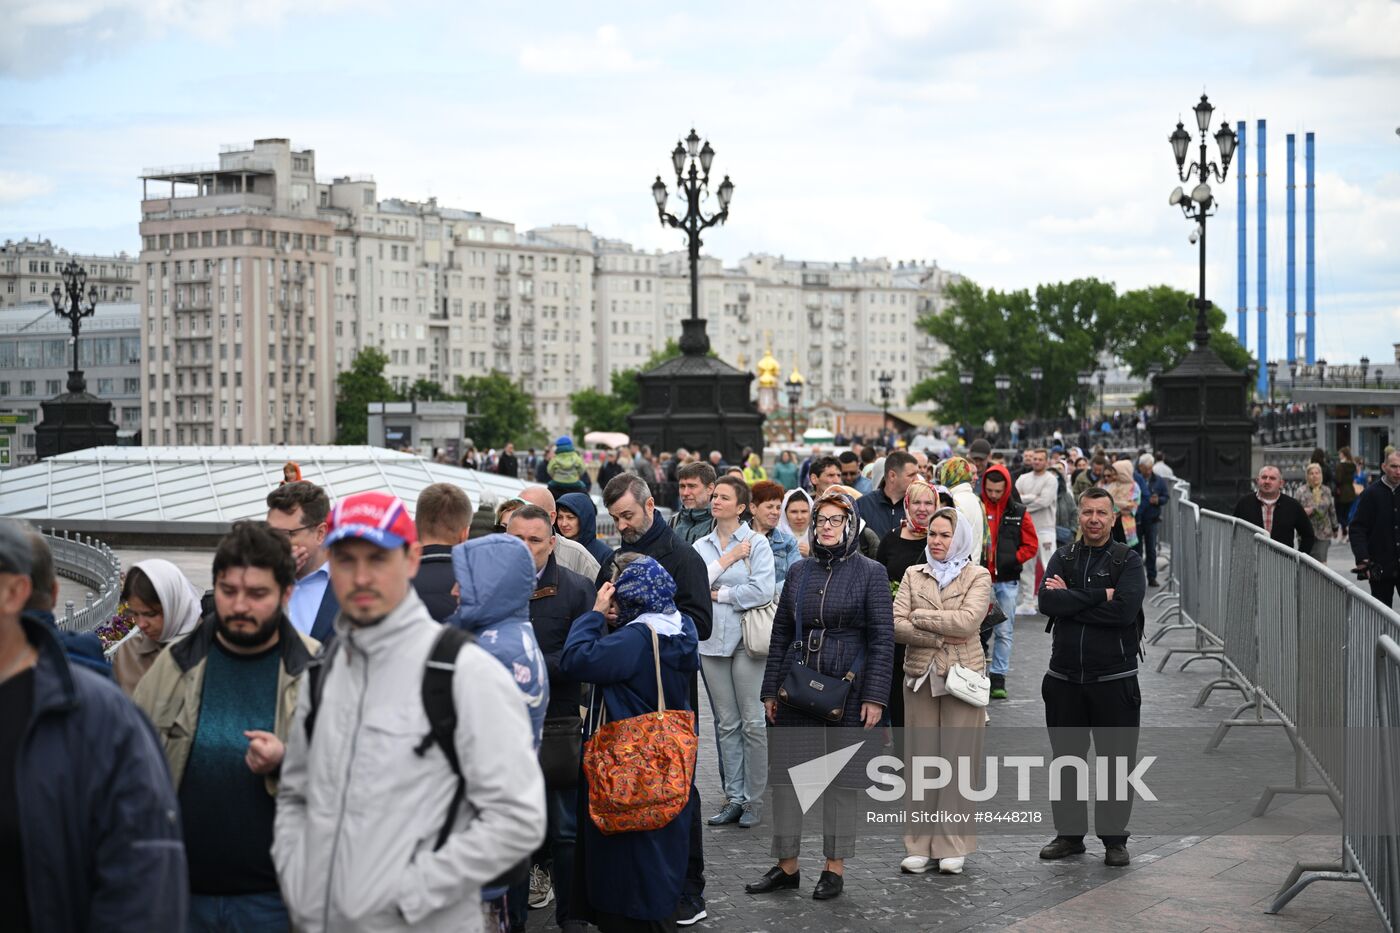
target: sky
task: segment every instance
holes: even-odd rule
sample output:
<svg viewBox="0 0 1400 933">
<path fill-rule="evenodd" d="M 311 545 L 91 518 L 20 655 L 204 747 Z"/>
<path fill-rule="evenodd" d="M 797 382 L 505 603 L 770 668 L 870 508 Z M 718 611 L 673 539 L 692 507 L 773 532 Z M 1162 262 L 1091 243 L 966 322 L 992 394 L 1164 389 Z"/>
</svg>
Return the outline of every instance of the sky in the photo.
<svg viewBox="0 0 1400 933">
<path fill-rule="evenodd" d="M 1298 186 L 1303 184 L 1302 133 L 1316 133 L 1318 355 L 1330 361 L 1388 360 L 1400 327 L 1400 7 L 1398 0 L 1177 0 L 1065 0 L 706 3 L 437 3 L 415 0 L 0 0 L 0 240 L 42 236 L 77 251 L 137 253 L 141 172 L 148 167 L 214 162 L 220 145 L 278 136 L 316 151 L 318 177 L 372 174 L 381 197 L 428 198 L 530 227 L 572 222 L 647 249 L 680 249 L 681 234 L 659 227 L 649 188 L 656 174 L 668 175 L 670 149 L 693 125 L 717 150 L 714 170 L 736 184 L 729 223 L 707 232 L 705 250 L 730 264 L 758 251 L 809 260 L 924 259 L 1002 290 L 1091 275 L 1126 289 L 1167 282 L 1194 293 L 1198 261 L 1188 223 L 1166 198 L 1179 181 L 1166 137 L 1206 91 L 1219 119 L 1247 120 L 1249 343 L 1255 350 L 1257 268 L 1255 120 L 1268 120 L 1268 293 L 1270 357 L 1283 356 L 1285 317 L 1285 133 L 1298 133 Z M 1235 322 L 1238 200 L 1233 165 L 1208 228 L 1208 294 Z M 1304 318 L 1302 193 L 1298 190 L 1298 331 Z"/>
</svg>

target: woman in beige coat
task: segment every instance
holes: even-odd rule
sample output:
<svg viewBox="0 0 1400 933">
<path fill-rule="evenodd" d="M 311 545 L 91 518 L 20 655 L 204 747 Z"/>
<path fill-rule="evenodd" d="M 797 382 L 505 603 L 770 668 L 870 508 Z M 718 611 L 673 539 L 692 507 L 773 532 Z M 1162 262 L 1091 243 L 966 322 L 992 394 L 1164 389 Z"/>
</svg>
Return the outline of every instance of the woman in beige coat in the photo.
<svg viewBox="0 0 1400 933">
<path fill-rule="evenodd" d="M 163 648 L 193 631 L 200 621 L 201 593 L 172 562 L 160 559 L 150 559 L 135 564 L 128 572 L 124 581 L 121 596 L 140 631 L 124 640 L 112 658 L 113 676 L 123 691 L 130 697 Z"/>
<path fill-rule="evenodd" d="M 895 643 L 906 645 L 903 680 L 906 774 L 912 773 L 912 758 L 922 756 L 942 757 L 955 767 L 963 756 L 978 770 L 963 781 L 966 786 L 979 788 L 986 712 L 949 694 L 945 683 L 949 668 L 956 664 L 981 673 L 987 666 L 977 633 L 993 599 L 989 571 L 973 562 L 975 538 L 967 520 L 954 508 L 941 508 L 930 519 L 925 562 L 907 569 L 894 602 Z M 936 868 L 947 875 L 961 873 L 966 855 L 976 850 L 975 824 L 916 823 L 922 831 L 904 836 L 907 857 L 901 863 L 902 872 L 918 874 Z M 947 786 L 909 804 L 911 811 L 971 814 L 972 803 L 960 799 L 956 774 Z"/>
</svg>

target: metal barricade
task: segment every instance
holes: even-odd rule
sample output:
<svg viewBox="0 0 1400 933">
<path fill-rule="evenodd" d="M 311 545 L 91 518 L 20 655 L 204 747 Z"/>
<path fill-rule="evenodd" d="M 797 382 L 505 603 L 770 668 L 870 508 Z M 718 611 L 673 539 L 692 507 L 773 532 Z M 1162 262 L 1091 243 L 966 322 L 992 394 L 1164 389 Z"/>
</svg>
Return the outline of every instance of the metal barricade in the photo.
<svg viewBox="0 0 1400 933">
<path fill-rule="evenodd" d="M 1375 651 L 1376 700 L 1380 733 L 1380 782 L 1376 787 L 1393 789 L 1400 785 L 1400 722 L 1400 643 L 1389 634 L 1379 636 Z M 1400 805 L 1391 794 L 1384 795 L 1382 819 L 1375 824 L 1383 834 L 1383 845 L 1376 853 L 1376 862 L 1365 861 L 1361 853 L 1352 853 L 1361 874 L 1370 878 L 1370 892 L 1383 919 L 1394 930 L 1400 920 Z M 1383 857 L 1385 870 L 1370 871 Z"/>
<path fill-rule="evenodd" d="M 1170 584 L 1174 592 L 1155 596 L 1153 602 L 1160 605 L 1166 602 L 1166 598 L 1176 598 L 1176 604 L 1167 608 L 1157 621 L 1162 625 L 1148 640 L 1148 644 L 1156 646 L 1168 632 L 1182 630 L 1196 631 L 1196 608 L 1190 604 L 1189 594 L 1198 592 L 1197 574 L 1199 508 L 1183 495 L 1179 487 L 1173 487 L 1171 500 L 1165 511 L 1169 515 L 1174 541 L 1169 551 Z M 1197 632 L 1197 650 L 1202 647 Z"/>
<path fill-rule="evenodd" d="M 1224 619 L 1227 609 L 1227 594 L 1231 578 L 1232 530 L 1236 520 L 1208 510 L 1196 509 L 1193 505 L 1196 530 L 1196 580 L 1199 584 L 1190 616 L 1196 635 L 1194 647 L 1169 647 L 1165 649 L 1156 669 L 1161 672 L 1174 654 L 1189 654 L 1177 669 L 1184 670 L 1195 661 L 1208 660 L 1221 664 L 1221 678 L 1207 685 L 1194 705 L 1200 707 L 1213 688 L 1224 686 L 1245 690 L 1235 678 L 1229 677 L 1229 667 L 1223 648 Z"/>
<path fill-rule="evenodd" d="M 119 602 L 121 589 L 121 561 L 105 543 L 83 536 L 57 531 L 45 532 L 39 528 L 52 554 L 57 574 L 82 584 L 91 590 L 85 595 L 85 605 L 78 609 L 70 599 L 62 611 L 55 611 L 56 623 L 61 630 L 72 632 L 89 632 L 113 615 Z"/>
</svg>

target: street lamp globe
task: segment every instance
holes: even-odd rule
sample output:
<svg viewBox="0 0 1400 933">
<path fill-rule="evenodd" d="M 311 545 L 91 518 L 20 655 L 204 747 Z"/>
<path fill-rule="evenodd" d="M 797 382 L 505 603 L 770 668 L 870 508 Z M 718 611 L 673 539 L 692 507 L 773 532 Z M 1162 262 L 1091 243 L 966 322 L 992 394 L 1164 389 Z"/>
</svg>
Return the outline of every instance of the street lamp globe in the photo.
<svg viewBox="0 0 1400 933">
<path fill-rule="evenodd" d="M 995 387 L 1000 393 L 1009 390 L 1011 381 L 1009 376 L 1004 374 L 997 374 L 994 380 Z"/>
<path fill-rule="evenodd" d="M 726 213 L 735 187 L 727 175 L 724 178 L 717 191 L 717 195 L 721 211 Z"/>
<path fill-rule="evenodd" d="M 972 384 L 974 377 L 973 372 L 966 370 L 962 370 L 959 374 L 959 381 L 962 386 L 967 387 Z"/>
<path fill-rule="evenodd" d="M 1214 108 L 1209 102 L 1207 96 L 1203 93 L 1200 100 L 1193 109 L 1195 113 L 1199 129 L 1202 134 L 1208 132 L 1211 118 Z"/>
<path fill-rule="evenodd" d="M 677 176 L 680 177 L 683 171 L 686 157 L 685 149 L 679 141 L 671 154 L 674 168 Z"/>
<path fill-rule="evenodd" d="M 1190 134 L 1185 131 L 1183 123 L 1178 121 L 1176 128 L 1169 138 L 1176 162 L 1179 168 L 1183 167 L 1191 140 Z"/>
<path fill-rule="evenodd" d="M 652 187 L 652 191 L 658 210 L 664 212 L 665 205 L 668 194 L 666 185 L 663 182 L 658 175 Z"/>
<path fill-rule="evenodd" d="M 707 140 L 699 154 L 699 158 L 703 173 L 708 176 L 715 153 Z"/>
<path fill-rule="evenodd" d="M 1224 169 L 1228 168 L 1237 144 L 1237 137 L 1235 131 L 1229 126 L 1228 122 L 1223 121 L 1214 137 L 1220 150 Z"/>
</svg>

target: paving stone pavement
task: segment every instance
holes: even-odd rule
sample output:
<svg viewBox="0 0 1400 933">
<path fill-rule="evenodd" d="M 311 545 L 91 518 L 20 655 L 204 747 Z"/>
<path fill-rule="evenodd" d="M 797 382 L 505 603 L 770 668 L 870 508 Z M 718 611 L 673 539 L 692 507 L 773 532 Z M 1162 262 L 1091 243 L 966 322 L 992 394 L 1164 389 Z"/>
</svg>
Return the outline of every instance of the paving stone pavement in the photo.
<svg viewBox="0 0 1400 933">
<path fill-rule="evenodd" d="M 809 897 L 821 867 L 819 836 L 803 838 L 802 889 L 763 896 L 747 896 L 742 887 L 771 867 L 769 824 L 750 831 L 731 826 L 704 829 L 708 918 L 690 929 L 786 933 L 854 931 L 901 931 L 1079 930 L 1094 927 L 1171 931 L 1281 930 L 1368 931 L 1383 928 L 1361 884 L 1316 882 L 1276 917 L 1263 913 L 1296 861 L 1333 861 L 1340 851 L 1340 820 L 1324 797 L 1281 797 L 1265 817 L 1251 820 L 1249 810 L 1264 784 L 1292 774 L 1292 754 L 1279 729 L 1233 729 L 1218 753 L 1204 755 L 1205 738 L 1240 702 L 1236 693 L 1218 690 L 1201 710 L 1191 706 L 1203 684 L 1212 679 L 1214 664 L 1196 664 L 1179 673 L 1174 662 L 1158 675 L 1152 650 L 1142 668 L 1143 726 L 1150 727 L 1167 779 L 1198 766 L 1210 768 L 1212 789 L 1190 791 L 1193 824 L 1218 822 L 1215 832 L 1132 836 L 1132 866 L 1121 870 L 1102 865 L 1102 846 L 1091 835 L 1086 855 L 1053 862 L 1039 860 L 1038 850 L 1054 833 L 982 834 L 961 875 L 901 875 L 898 864 L 905 854 L 898 836 L 860 839 L 855 856 L 846 862 L 845 894 L 834 901 L 816 902 Z M 1043 616 L 1017 618 L 1009 700 L 992 703 L 990 728 L 1044 726 L 1039 687 L 1050 649 Z M 723 804 L 707 700 L 702 699 L 701 753 L 697 777 L 706 816 Z M 530 913 L 530 931 L 552 930 L 552 908 Z M 1167 643 L 1189 644 L 1187 633 L 1172 633 Z M 1149 609 L 1149 635 L 1161 609 Z"/>
</svg>

